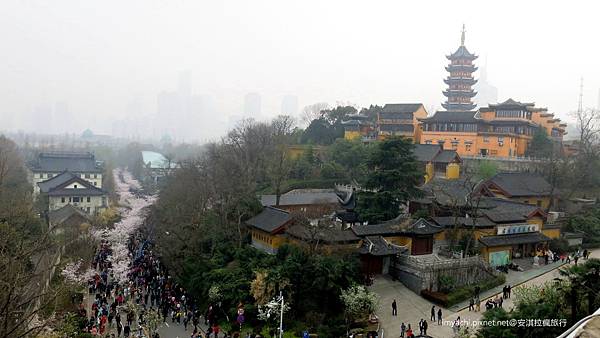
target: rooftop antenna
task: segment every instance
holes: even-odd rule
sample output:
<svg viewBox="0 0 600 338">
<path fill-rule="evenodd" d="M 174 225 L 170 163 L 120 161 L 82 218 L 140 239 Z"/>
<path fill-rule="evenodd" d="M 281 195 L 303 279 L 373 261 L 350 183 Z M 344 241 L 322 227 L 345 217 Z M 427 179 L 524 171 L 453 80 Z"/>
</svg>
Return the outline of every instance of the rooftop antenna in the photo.
<svg viewBox="0 0 600 338">
<path fill-rule="evenodd" d="M 464 23 L 462 27 L 461 40 L 461 46 L 464 46 L 465 38 L 466 29 L 465 31 L 465 25 Z"/>
<path fill-rule="evenodd" d="M 583 109 L 583 77 L 581 77 L 580 82 L 580 89 L 578 107 L 578 113 L 582 113 Z"/>
</svg>

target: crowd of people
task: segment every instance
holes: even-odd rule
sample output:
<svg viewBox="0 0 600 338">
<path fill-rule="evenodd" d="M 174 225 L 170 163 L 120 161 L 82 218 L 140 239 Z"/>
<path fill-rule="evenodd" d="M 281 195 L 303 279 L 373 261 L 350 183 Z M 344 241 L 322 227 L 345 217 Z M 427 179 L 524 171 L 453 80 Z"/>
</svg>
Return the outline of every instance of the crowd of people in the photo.
<svg viewBox="0 0 600 338">
<path fill-rule="evenodd" d="M 190 337 L 219 337 L 221 330 L 217 322 L 217 312 L 211 305 L 203 314 L 183 288 L 169 276 L 165 268 L 154 254 L 149 243 L 143 240 L 139 234 L 129 240 L 128 246 L 129 254 L 133 263 L 128 272 L 128 280 L 122 285 L 117 282 L 110 271 L 111 263 L 109 258 L 112 253 L 108 241 L 102 241 L 93 259 L 93 266 L 97 272 L 88 282 L 88 289 L 89 297 L 93 299 L 85 331 L 94 335 L 122 337 L 147 337 L 158 338 L 158 332 L 149 332 L 152 325 L 148 325 L 148 312 L 153 311 L 162 322 L 168 322 L 172 324 L 183 325 L 185 331 L 191 330 Z M 80 307 L 80 314 L 87 316 L 87 311 L 82 303 Z M 206 330 L 201 328 L 201 317 Z"/>
</svg>

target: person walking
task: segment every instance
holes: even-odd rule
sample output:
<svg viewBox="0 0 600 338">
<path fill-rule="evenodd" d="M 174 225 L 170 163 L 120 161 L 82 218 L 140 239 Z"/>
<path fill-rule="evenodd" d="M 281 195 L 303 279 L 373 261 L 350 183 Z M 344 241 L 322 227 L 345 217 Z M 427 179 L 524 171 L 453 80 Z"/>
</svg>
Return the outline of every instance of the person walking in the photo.
<svg viewBox="0 0 600 338">
<path fill-rule="evenodd" d="M 437 315 L 438 321 L 438 325 L 442 325 L 442 309 L 440 308 L 438 308 Z"/>
<path fill-rule="evenodd" d="M 119 321 L 116 323 L 117 337 L 120 337 L 121 335 L 121 333 L 123 329 L 122 325 L 120 321 Z"/>
<path fill-rule="evenodd" d="M 397 304 L 395 299 L 394 299 L 391 306 L 392 306 L 392 316 L 397 316 Z"/>
<path fill-rule="evenodd" d="M 414 337 L 414 335 L 410 324 L 408 324 L 408 327 L 406 332 L 406 336 L 407 338 Z"/>
<path fill-rule="evenodd" d="M 435 310 L 435 306 L 432 306 L 431 311 L 431 318 L 430 316 L 431 321 L 435 321 L 436 317 L 435 318 L 436 313 Z"/>
<path fill-rule="evenodd" d="M 510 300 L 511 294 L 511 286 L 510 283 L 507 287 L 507 295 Z"/>
<path fill-rule="evenodd" d="M 406 325 L 402 321 L 400 328 L 401 332 L 400 333 L 400 338 L 404 338 L 406 329 Z"/>
<path fill-rule="evenodd" d="M 474 311 L 474 299 L 472 296 L 469 301 L 469 306 L 468 311 Z"/>
<path fill-rule="evenodd" d="M 423 320 L 422 327 L 422 331 L 423 331 L 422 335 L 427 336 L 427 332 L 428 326 L 427 321 Z"/>
<path fill-rule="evenodd" d="M 419 334 L 422 335 L 423 335 L 423 323 L 424 321 L 422 317 L 421 320 L 419 322 Z"/>
</svg>

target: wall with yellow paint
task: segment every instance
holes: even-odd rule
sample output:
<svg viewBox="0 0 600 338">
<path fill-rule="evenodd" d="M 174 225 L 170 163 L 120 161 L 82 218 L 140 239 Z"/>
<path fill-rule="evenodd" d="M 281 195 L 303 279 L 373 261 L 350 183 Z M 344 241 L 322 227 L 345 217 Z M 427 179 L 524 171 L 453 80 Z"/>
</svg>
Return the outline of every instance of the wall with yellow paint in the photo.
<svg viewBox="0 0 600 338">
<path fill-rule="evenodd" d="M 353 131 L 345 130 L 344 134 L 344 138 L 347 140 L 353 140 L 361 138 L 361 132 L 359 131 L 351 130 Z"/>
<path fill-rule="evenodd" d="M 559 238 L 561 233 L 560 229 L 558 228 L 554 229 L 542 229 L 542 233 L 547 236 L 553 239 Z"/>
<path fill-rule="evenodd" d="M 383 237 L 389 242 L 398 245 L 407 247 L 409 251 L 411 250 L 412 240 L 412 238 L 403 236 L 391 236 L 387 237 Z"/>
</svg>

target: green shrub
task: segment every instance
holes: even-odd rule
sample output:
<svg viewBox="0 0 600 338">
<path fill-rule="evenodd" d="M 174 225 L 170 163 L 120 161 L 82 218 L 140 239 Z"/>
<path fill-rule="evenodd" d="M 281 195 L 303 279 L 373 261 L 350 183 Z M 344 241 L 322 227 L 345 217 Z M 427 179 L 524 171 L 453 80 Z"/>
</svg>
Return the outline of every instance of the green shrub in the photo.
<svg viewBox="0 0 600 338">
<path fill-rule="evenodd" d="M 438 279 L 438 289 L 440 292 L 448 294 L 449 293 L 455 288 L 456 284 L 455 280 L 453 277 L 445 275 L 441 275 Z"/>
</svg>

